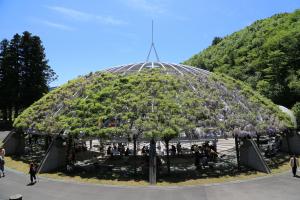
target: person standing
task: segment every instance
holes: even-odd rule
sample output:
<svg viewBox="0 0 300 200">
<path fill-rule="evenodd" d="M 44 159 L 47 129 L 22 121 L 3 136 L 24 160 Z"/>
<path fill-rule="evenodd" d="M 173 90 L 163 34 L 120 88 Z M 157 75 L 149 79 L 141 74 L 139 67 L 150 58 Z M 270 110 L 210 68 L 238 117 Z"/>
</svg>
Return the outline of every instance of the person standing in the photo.
<svg viewBox="0 0 300 200">
<path fill-rule="evenodd" d="M 4 167 L 5 163 L 5 150 L 2 146 L 0 149 L 0 171 L 2 172 L 2 176 L 5 177 Z M 0 173 L 0 177 L 1 179 L 1 175 Z"/>
<path fill-rule="evenodd" d="M 30 167 L 29 171 L 31 184 L 37 183 L 36 182 L 36 165 L 34 163 L 30 163 Z"/>
<path fill-rule="evenodd" d="M 181 145 L 179 141 L 176 146 L 177 146 L 177 154 L 180 155 L 182 151 Z"/>
<path fill-rule="evenodd" d="M 5 154 L 5 150 L 2 146 L 0 149 L 0 156 L 4 159 Z"/>
<path fill-rule="evenodd" d="M 295 155 L 293 155 L 290 160 L 290 165 L 292 169 L 293 176 L 296 177 L 297 167 L 299 166 L 299 162 Z"/>
<path fill-rule="evenodd" d="M 5 177 L 4 168 L 4 166 L 5 162 L 3 157 L 1 155 L 0 158 L 0 170 L 2 174 L 2 176 L 0 173 L 0 178 L 3 177 Z"/>
</svg>

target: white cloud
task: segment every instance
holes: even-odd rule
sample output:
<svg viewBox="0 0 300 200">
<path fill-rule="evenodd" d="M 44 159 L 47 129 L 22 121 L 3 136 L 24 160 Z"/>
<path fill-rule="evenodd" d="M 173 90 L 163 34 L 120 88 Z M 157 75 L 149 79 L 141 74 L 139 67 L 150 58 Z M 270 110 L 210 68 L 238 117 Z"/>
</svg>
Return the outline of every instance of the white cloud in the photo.
<svg viewBox="0 0 300 200">
<path fill-rule="evenodd" d="M 69 26 L 62 24 L 49 21 L 45 20 L 35 20 L 47 26 L 62 30 L 67 31 L 71 31 L 75 30 L 75 29 Z"/>
<path fill-rule="evenodd" d="M 121 25 L 126 24 L 123 20 L 117 19 L 111 16 L 104 16 L 96 15 L 89 13 L 80 11 L 73 9 L 57 6 L 48 6 L 48 8 L 56 12 L 66 16 L 75 20 L 86 21 L 96 21 L 103 24 L 110 25 Z"/>
<path fill-rule="evenodd" d="M 163 14 L 167 12 L 162 3 L 162 2 L 157 0 L 155 1 L 150 2 L 149 0 L 127 0 L 125 1 L 127 5 L 137 10 L 149 13 L 156 14 Z"/>
</svg>

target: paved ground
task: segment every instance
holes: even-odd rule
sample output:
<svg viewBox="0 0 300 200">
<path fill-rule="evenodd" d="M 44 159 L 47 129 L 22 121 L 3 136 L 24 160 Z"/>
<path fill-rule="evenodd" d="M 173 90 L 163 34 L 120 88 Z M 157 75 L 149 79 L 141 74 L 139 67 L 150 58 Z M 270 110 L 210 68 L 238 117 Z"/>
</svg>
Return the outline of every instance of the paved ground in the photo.
<svg viewBox="0 0 300 200">
<path fill-rule="evenodd" d="M 33 200 L 41 199 L 46 200 L 71 200 L 83 200 L 93 199 L 122 200 L 149 200 L 147 199 L 156 200 L 162 199 L 167 200 L 191 200 L 195 199 L 200 200 L 254 200 L 266 200 L 270 199 L 275 200 L 280 200 L 284 199 L 289 200 L 300 200 L 300 178 L 293 178 L 290 173 L 284 173 L 279 175 L 240 182 L 202 186 L 184 187 L 129 187 L 107 186 L 74 183 L 55 180 L 51 180 L 43 178 L 34 186 L 27 186 L 29 180 L 28 176 L 18 172 L 10 170 L 8 170 L 6 178 L 0 178 L 0 200 L 8 199 L 11 195 L 19 193 L 23 195 L 24 200 L 28 199 Z M 1 132 L 0 136 L 4 136 Z"/>
<path fill-rule="evenodd" d="M 200 200 L 254 200 L 252 199 L 261 200 L 259 199 L 266 200 L 270 199 L 275 200 L 279 199 L 294 200 L 300 200 L 300 178 L 295 178 L 291 177 L 290 173 L 286 173 L 270 177 L 262 178 L 240 182 L 201 186 L 183 187 L 130 187 L 108 186 L 73 183 L 46 179 L 42 178 L 35 186 L 25 186 L 28 182 L 28 177 L 21 173 L 9 170 L 6 177 L 0 179 L 0 200 L 7 199 L 11 195 L 18 193 L 22 194 L 24 199 L 36 200 L 40 199 L 47 200 L 53 200 L 57 199 L 64 200 L 83 200 L 93 199 L 122 200 L 149 200 L 147 199 L 156 200 L 162 199 L 167 200 L 191 200 L 195 199 Z"/>
</svg>

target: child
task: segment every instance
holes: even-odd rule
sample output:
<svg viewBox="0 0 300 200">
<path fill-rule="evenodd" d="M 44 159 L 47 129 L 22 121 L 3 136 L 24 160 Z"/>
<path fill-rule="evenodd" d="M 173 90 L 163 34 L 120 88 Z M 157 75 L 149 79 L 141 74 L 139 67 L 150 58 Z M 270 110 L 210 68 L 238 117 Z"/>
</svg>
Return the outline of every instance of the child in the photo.
<svg viewBox="0 0 300 200">
<path fill-rule="evenodd" d="M 36 183 L 36 167 L 34 163 L 30 163 L 30 167 L 29 172 L 30 176 L 31 184 Z"/>
</svg>

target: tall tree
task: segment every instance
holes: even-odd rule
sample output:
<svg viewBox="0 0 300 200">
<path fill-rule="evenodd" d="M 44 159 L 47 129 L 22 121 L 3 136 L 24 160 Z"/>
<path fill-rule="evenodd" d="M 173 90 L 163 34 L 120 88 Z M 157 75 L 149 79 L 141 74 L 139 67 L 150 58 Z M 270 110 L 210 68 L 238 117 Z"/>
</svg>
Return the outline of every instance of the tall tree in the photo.
<svg viewBox="0 0 300 200">
<path fill-rule="evenodd" d="M 212 45 L 216 45 L 222 41 L 222 38 L 220 37 L 214 37 L 214 38 L 211 45 L 214 46 Z"/>
<path fill-rule="evenodd" d="M 43 47 L 41 39 L 37 36 L 32 36 L 30 32 L 25 31 L 22 36 L 20 45 L 21 51 L 20 62 L 22 66 L 20 73 L 20 81 L 21 89 L 19 94 L 20 98 L 20 104 L 22 109 L 27 107 L 40 98 L 50 90 L 48 84 L 56 78 L 54 71 L 50 67 L 46 58 L 45 52 L 45 48 Z"/>
<path fill-rule="evenodd" d="M 32 36 L 30 32 L 25 31 L 22 36 L 15 34 L 10 42 L 7 40 L 3 40 L 0 44 L 0 106 L 4 120 L 12 121 L 12 118 L 17 116 L 20 110 L 22 110 L 30 105 L 50 90 L 48 84 L 56 78 L 56 75 L 48 64 L 48 60 L 46 58 L 45 51 L 41 39 L 37 36 Z"/>
<path fill-rule="evenodd" d="M 8 64 L 6 67 L 6 71 L 4 83 L 5 85 L 5 95 L 7 104 L 8 116 L 9 121 L 13 121 L 12 120 L 13 107 L 15 109 L 14 111 L 16 117 L 16 113 L 18 113 L 19 104 L 20 82 L 20 72 L 22 65 L 21 67 L 20 58 L 20 45 L 21 37 L 19 34 L 15 34 L 9 44 L 7 60 Z"/>
<path fill-rule="evenodd" d="M 7 112 L 6 107 L 7 109 L 4 93 L 5 87 L 4 80 L 6 76 L 5 73 L 7 66 L 8 65 L 7 62 L 8 48 L 9 42 L 7 39 L 3 39 L 0 43 L 0 95 L 0 107 L 2 115 L 2 118 L 5 122 L 7 119 Z"/>
</svg>

